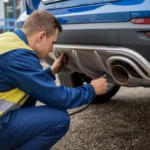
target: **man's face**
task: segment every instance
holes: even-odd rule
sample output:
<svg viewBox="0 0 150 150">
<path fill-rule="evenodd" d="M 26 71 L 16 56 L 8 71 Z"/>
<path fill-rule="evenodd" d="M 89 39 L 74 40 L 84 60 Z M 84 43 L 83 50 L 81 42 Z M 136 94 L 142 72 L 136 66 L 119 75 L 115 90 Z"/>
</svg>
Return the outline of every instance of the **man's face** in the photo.
<svg viewBox="0 0 150 150">
<path fill-rule="evenodd" d="M 58 29 L 56 29 L 54 34 L 49 36 L 50 37 L 47 37 L 45 31 L 40 32 L 38 36 L 38 41 L 37 39 L 38 43 L 36 47 L 36 50 L 35 50 L 37 54 L 40 59 L 43 59 L 47 57 L 49 53 L 53 51 L 53 45 L 57 40 L 59 32 Z"/>
</svg>

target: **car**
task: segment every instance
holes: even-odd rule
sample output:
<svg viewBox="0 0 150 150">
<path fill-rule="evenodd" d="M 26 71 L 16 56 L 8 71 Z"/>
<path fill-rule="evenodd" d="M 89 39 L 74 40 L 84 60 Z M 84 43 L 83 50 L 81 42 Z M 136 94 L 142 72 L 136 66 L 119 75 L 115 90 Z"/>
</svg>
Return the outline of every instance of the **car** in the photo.
<svg viewBox="0 0 150 150">
<path fill-rule="evenodd" d="M 61 53 L 65 53 L 69 59 L 68 67 L 64 69 L 58 74 L 60 83 L 70 87 L 76 87 L 88 83 L 93 79 L 105 76 L 108 82 L 108 89 L 106 93 L 97 97 L 93 102 L 99 103 L 100 102 L 105 102 L 111 99 L 118 91 L 121 86 L 132 87 L 137 87 L 141 86 L 146 87 L 150 86 L 150 0 L 75 0 L 22 0 L 22 6 L 21 13 L 16 22 L 16 27 L 21 27 L 28 16 L 36 10 L 42 9 L 50 11 L 55 15 L 62 25 L 63 31 L 60 35 L 57 42 L 54 46 L 54 54 L 56 58 L 60 56 Z M 52 64 L 53 60 L 51 56 L 45 59 L 47 63 Z"/>
</svg>

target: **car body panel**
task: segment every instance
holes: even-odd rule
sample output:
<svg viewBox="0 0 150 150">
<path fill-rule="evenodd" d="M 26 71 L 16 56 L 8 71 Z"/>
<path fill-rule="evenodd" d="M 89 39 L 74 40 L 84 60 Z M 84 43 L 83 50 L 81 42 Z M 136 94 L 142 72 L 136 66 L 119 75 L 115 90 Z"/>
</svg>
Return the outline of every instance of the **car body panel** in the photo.
<svg viewBox="0 0 150 150">
<path fill-rule="evenodd" d="M 128 0 L 121 0 L 123 1 L 105 3 L 103 4 L 90 5 L 85 7 L 85 6 L 78 7 L 73 8 L 69 8 L 57 10 L 46 9 L 52 12 L 53 12 L 63 25 L 64 24 L 68 24 L 85 23 L 104 22 L 125 22 L 130 20 L 133 18 L 149 17 L 150 15 L 149 3 L 150 3 L 148 0 L 144 1 L 138 0 L 135 2 L 135 0 L 133 0 L 132 5 L 128 5 L 132 2 L 127 3 L 123 2 Z"/>
<path fill-rule="evenodd" d="M 150 3 L 149 0 L 132 0 L 132 2 L 131 2 L 128 0 L 115 1 L 109 0 L 106 3 L 102 4 L 100 3 L 99 5 L 98 3 L 90 5 L 74 7 L 60 8 L 56 9 L 54 5 L 59 4 L 64 5 L 63 3 L 73 2 L 73 0 L 68 1 L 56 3 L 56 4 L 44 5 L 42 2 L 38 5 L 40 7 L 36 8 L 37 6 L 36 4 L 35 9 L 34 6 L 31 6 L 30 2 L 29 5 L 27 8 L 34 8 L 33 10 L 33 11 L 36 9 L 43 9 L 51 11 L 56 17 L 60 20 L 61 24 L 68 24 L 85 23 L 104 22 L 125 22 L 130 20 L 133 18 L 149 17 L 150 15 L 150 11 L 149 7 Z M 23 21 L 26 19 L 25 14 L 22 17 L 21 15 L 20 21 Z"/>
</svg>

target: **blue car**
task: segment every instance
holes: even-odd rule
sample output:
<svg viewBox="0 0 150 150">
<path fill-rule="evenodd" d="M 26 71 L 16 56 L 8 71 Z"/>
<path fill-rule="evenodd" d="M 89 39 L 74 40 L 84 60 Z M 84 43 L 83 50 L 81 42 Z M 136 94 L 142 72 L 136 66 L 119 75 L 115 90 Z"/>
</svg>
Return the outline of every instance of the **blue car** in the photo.
<svg viewBox="0 0 150 150">
<path fill-rule="evenodd" d="M 28 16 L 35 10 L 42 9 L 50 11 L 58 18 L 62 25 L 63 31 L 59 37 L 57 42 L 54 46 L 54 53 L 56 57 L 59 57 L 61 53 L 65 53 L 69 58 L 69 64 L 58 76 L 61 83 L 67 86 L 74 87 L 90 82 L 91 80 L 99 77 L 105 75 L 109 83 L 108 90 L 106 94 L 97 97 L 94 102 L 108 101 L 111 97 L 115 95 L 121 86 L 132 87 L 136 87 L 141 86 L 146 87 L 150 87 L 150 0 L 23 0 L 22 3 L 21 13 L 16 23 L 16 27 L 21 27 Z M 50 64 L 53 62 L 51 56 L 45 59 Z"/>
</svg>

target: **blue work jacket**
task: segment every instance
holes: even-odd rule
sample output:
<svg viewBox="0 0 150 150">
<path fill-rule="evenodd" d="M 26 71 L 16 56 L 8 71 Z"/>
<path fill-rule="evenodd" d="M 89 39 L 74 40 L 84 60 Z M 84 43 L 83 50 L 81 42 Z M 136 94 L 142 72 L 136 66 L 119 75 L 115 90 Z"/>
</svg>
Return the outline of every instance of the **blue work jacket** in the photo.
<svg viewBox="0 0 150 150">
<path fill-rule="evenodd" d="M 40 63 L 40 61 L 35 51 L 33 51 L 25 49 L 15 49 L 15 50 L 8 52 L 4 54 L 0 55 L 0 92 L 4 92 L 9 91 L 15 88 L 17 88 L 21 90 L 29 95 L 33 98 L 36 99 L 49 106 L 61 109 L 69 109 L 77 107 L 88 103 L 95 97 L 95 93 L 93 88 L 91 84 L 87 84 L 80 87 L 75 88 L 71 88 L 63 86 L 64 85 L 57 86 L 55 82 L 54 77 L 52 74 L 50 67 L 45 70 L 43 70 L 43 68 Z M 28 41 L 23 31 L 19 29 L 18 29 L 13 32 L 28 45 Z M 8 44 L 10 43 L 5 43 Z"/>
</svg>

